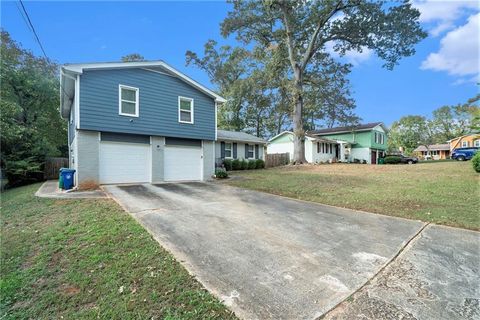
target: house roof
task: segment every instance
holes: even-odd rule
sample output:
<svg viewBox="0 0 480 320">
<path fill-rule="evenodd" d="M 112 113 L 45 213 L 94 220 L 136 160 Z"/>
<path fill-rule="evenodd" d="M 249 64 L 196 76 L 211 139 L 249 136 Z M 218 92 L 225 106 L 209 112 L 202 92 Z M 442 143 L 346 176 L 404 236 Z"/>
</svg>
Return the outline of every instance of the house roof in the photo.
<svg viewBox="0 0 480 320">
<path fill-rule="evenodd" d="M 337 140 L 324 138 L 313 135 L 308 133 L 308 134 L 305 135 L 306 138 L 312 141 L 322 142 L 331 143 L 337 143 L 343 140 Z M 279 134 L 269 139 L 268 142 L 270 143 L 279 137 L 280 137 L 286 134 L 293 135 L 293 132 L 289 131 L 284 131 Z M 354 143 L 349 143 L 352 144 L 356 144 Z"/>
<path fill-rule="evenodd" d="M 461 136 L 453 138 L 454 139 L 447 140 L 447 142 L 449 142 L 453 141 L 467 137 L 473 136 L 480 135 L 480 131 L 478 132 L 471 132 Z"/>
<path fill-rule="evenodd" d="M 244 142 L 250 142 L 262 144 L 266 144 L 268 142 L 262 138 L 243 132 L 222 130 L 218 129 L 217 132 L 217 140 L 237 141 Z"/>
<path fill-rule="evenodd" d="M 387 129 L 382 122 L 372 122 L 374 123 L 369 123 L 356 125 L 352 126 L 348 126 L 329 128 L 311 131 L 308 132 L 308 134 L 313 135 L 324 135 L 338 133 L 343 133 L 355 131 L 368 131 L 379 125 L 386 131 L 387 131 Z"/>
<path fill-rule="evenodd" d="M 434 144 L 428 146 L 428 150 L 432 151 L 449 150 L 450 150 L 450 145 L 448 144 Z M 418 152 L 427 151 L 427 150 L 426 146 L 422 146 L 424 145 L 418 147 L 413 151 Z"/>
<path fill-rule="evenodd" d="M 215 99 L 216 102 L 224 103 L 227 100 L 222 97 L 211 90 L 192 79 L 161 60 L 157 60 L 155 61 L 120 62 L 106 62 L 92 63 L 70 64 L 66 64 L 61 67 L 61 75 L 60 80 L 61 92 L 60 96 L 61 104 L 60 112 L 64 118 L 68 118 L 68 116 L 75 92 L 75 88 L 74 84 L 76 76 L 83 73 L 83 71 L 88 70 L 124 69 L 125 68 L 144 68 L 151 71 L 157 71 L 148 69 L 149 68 L 164 68 L 169 74 L 174 76 L 194 87 L 209 96 Z"/>
</svg>

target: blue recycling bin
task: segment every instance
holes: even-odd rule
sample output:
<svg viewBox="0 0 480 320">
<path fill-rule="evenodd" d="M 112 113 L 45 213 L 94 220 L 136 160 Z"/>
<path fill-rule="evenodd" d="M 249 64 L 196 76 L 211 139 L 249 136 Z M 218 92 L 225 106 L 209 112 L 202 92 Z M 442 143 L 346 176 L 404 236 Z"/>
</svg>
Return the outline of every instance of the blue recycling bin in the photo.
<svg viewBox="0 0 480 320">
<path fill-rule="evenodd" d="M 72 169 L 63 168 L 60 173 L 62 178 L 63 185 L 63 189 L 68 190 L 72 189 L 74 185 L 74 175 L 75 171 L 76 170 Z"/>
</svg>

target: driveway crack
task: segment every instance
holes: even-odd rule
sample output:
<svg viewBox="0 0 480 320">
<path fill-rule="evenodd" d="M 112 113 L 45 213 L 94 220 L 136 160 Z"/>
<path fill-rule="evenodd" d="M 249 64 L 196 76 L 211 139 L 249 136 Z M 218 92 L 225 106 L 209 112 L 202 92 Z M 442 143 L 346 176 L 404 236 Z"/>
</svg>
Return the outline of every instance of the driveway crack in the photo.
<svg viewBox="0 0 480 320">
<path fill-rule="evenodd" d="M 325 318 L 328 314 L 332 312 L 345 302 L 351 300 L 355 294 L 359 292 L 368 285 L 374 280 L 389 266 L 393 263 L 406 251 L 413 246 L 413 244 L 422 236 L 422 232 L 432 223 L 428 222 L 423 224 L 415 234 L 408 239 L 405 243 L 392 258 L 388 261 L 369 279 L 361 286 L 356 290 L 349 295 L 344 299 L 328 310 L 318 318 L 319 320 Z"/>
</svg>

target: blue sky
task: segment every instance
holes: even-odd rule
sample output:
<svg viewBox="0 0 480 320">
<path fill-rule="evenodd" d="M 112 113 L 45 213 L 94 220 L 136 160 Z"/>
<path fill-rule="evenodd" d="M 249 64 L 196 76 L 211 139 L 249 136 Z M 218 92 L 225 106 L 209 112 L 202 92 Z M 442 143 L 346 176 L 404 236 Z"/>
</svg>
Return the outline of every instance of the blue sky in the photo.
<svg viewBox="0 0 480 320">
<path fill-rule="evenodd" d="M 220 35 L 219 26 L 231 6 L 222 2 L 76 2 L 36 2 L 24 1 L 25 6 L 36 29 L 48 56 L 59 63 L 106 61 L 115 61 L 125 54 L 138 52 L 150 60 L 161 59 L 200 82 L 212 87 L 206 74 L 193 66 L 185 67 L 185 52 L 190 49 L 202 55 L 204 43 L 210 38 L 222 43 L 236 44 L 233 39 L 224 40 Z M 382 121 L 388 125 L 402 116 L 410 114 L 430 115 L 432 110 L 441 106 L 463 102 L 478 93 L 479 61 L 479 7 L 476 1 L 447 1 L 421 0 L 413 3 L 421 12 L 421 23 L 429 33 L 429 37 L 416 46 L 416 56 L 403 59 L 392 72 L 381 67 L 382 63 L 372 52 L 350 53 L 344 59 L 356 64 L 350 77 L 357 106 L 356 112 L 365 122 Z M 40 55 L 40 49 L 17 8 L 18 2 L 1 1 L 1 26 L 25 47 Z"/>
</svg>

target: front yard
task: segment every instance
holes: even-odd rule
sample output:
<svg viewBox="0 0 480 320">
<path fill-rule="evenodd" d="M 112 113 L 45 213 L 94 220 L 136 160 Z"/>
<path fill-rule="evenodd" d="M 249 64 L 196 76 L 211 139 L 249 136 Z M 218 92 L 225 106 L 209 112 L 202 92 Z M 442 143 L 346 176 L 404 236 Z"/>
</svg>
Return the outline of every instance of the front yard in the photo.
<svg viewBox="0 0 480 320">
<path fill-rule="evenodd" d="M 430 162 L 413 165 L 376 165 L 344 164 L 289 166 L 256 171 L 234 172 L 233 175 L 240 176 L 242 179 L 232 179 L 227 182 L 232 185 L 325 204 L 377 213 L 478 230 L 480 229 L 480 175 L 475 173 L 470 162 Z"/>
<path fill-rule="evenodd" d="M 205 319 L 234 319 L 233 315 L 217 300 L 213 297 L 168 253 L 136 222 L 112 200 L 52 200 L 35 198 L 33 194 L 39 188 L 38 184 L 7 191 L 2 194 L 1 222 L 0 313 L 2 319 Z"/>
</svg>

